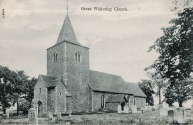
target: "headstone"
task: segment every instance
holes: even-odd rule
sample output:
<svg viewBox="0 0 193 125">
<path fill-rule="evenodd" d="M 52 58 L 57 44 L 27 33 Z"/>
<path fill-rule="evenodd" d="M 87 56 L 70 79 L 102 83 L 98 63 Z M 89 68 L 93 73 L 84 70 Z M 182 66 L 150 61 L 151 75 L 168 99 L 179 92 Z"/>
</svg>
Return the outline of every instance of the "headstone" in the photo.
<svg viewBox="0 0 193 125">
<path fill-rule="evenodd" d="M 57 119 L 61 119 L 61 112 L 57 112 Z"/>
<path fill-rule="evenodd" d="M 131 107 L 132 113 L 137 113 L 137 109 L 136 105 L 132 105 Z"/>
<path fill-rule="evenodd" d="M 28 116 L 29 124 L 34 124 L 38 125 L 38 121 L 36 109 L 32 108 L 31 107 L 28 111 Z"/>
<path fill-rule="evenodd" d="M 152 106 L 147 106 L 147 111 L 152 111 Z"/>
<path fill-rule="evenodd" d="M 128 105 L 125 105 L 124 108 L 124 113 L 129 113 L 129 109 Z"/>
<path fill-rule="evenodd" d="M 178 108 L 174 110 L 174 120 L 178 122 L 179 123 L 185 123 L 186 119 L 186 110 L 183 108 Z"/>
<path fill-rule="evenodd" d="M 53 115 L 50 111 L 48 114 L 49 121 L 50 120 L 54 119 L 53 118 Z"/>
<path fill-rule="evenodd" d="M 9 119 L 10 109 L 6 109 L 6 118 Z"/>
<path fill-rule="evenodd" d="M 173 120 L 174 116 L 174 110 L 169 110 L 168 113 L 168 117 L 172 118 Z"/>
<path fill-rule="evenodd" d="M 168 116 L 168 113 L 167 108 L 166 110 L 163 106 L 161 109 L 160 107 L 159 113 L 160 111 L 160 116 Z"/>
<path fill-rule="evenodd" d="M 122 109 L 120 108 L 122 108 L 120 104 L 119 104 L 117 108 L 118 112 L 118 113 L 122 113 Z"/>
<path fill-rule="evenodd" d="M 193 104 L 191 107 L 191 112 L 193 112 Z"/>
</svg>

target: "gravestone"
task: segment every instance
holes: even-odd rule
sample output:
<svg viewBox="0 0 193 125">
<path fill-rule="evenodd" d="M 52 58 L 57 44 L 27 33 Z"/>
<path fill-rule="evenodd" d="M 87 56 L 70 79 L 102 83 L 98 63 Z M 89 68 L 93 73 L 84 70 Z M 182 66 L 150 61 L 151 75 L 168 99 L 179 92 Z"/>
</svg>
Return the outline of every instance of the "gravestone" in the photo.
<svg viewBox="0 0 193 125">
<path fill-rule="evenodd" d="M 136 105 L 132 105 L 131 107 L 132 113 L 137 113 L 137 109 Z"/>
<path fill-rule="evenodd" d="M 6 118 L 9 119 L 10 109 L 6 109 Z"/>
<path fill-rule="evenodd" d="M 168 117 L 172 118 L 173 120 L 174 116 L 174 110 L 169 110 L 168 113 Z"/>
<path fill-rule="evenodd" d="M 178 108 L 174 110 L 174 120 L 178 122 L 179 123 L 185 123 L 186 119 L 186 110 L 183 108 Z"/>
<path fill-rule="evenodd" d="M 193 114 L 193 104 L 191 107 L 191 111 Z"/>
<path fill-rule="evenodd" d="M 128 105 L 125 105 L 124 108 L 124 113 L 129 113 L 129 109 Z"/>
<path fill-rule="evenodd" d="M 48 114 L 49 121 L 50 120 L 54 119 L 53 118 L 53 115 L 50 111 Z"/>
<path fill-rule="evenodd" d="M 57 112 L 57 119 L 61 119 L 62 117 L 61 112 Z"/>
<path fill-rule="evenodd" d="M 159 109 L 160 115 L 161 116 L 168 116 L 168 110 L 163 107 Z"/>
<path fill-rule="evenodd" d="M 28 116 L 29 124 L 36 124 L 37 125 L 38 123 L 37 112 L 35 108 L 30 108 L 28 111 Z"/>
<path fill-rule="evenodd" d="M 122 113 L 122 108 L 120 104 L 119 104 L 117 108 L 118 112 L 118 113 Z"/>
</svg>

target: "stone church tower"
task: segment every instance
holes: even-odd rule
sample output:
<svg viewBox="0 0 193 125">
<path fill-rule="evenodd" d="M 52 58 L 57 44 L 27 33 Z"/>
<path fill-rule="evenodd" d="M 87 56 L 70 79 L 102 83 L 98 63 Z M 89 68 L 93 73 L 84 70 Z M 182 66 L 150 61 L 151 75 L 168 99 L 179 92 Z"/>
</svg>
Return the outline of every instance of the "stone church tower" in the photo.
<svg viewBox="0 0 193 125">
<path fill-rule="evenodd" d="M 66 88 L 66 93 L 71 96 L 71 99 L 67 99 L 66 102 L 67 107 L 71 107 L 74 113 L 75 112 L 88 112 L 90 108 L 91 104 L 89 104 L 90 94 L 90 90 L 88 85 L 90 81 L 89 76 L 89 48 L 83 46 L 78 42 L 72 26 L 68 14 L 65 19 L 59 35 L 56 44 L 51 47 L 47 49 L 47 76 L 51 76 L 61 80 L 64 84 Z"/>
</svg>

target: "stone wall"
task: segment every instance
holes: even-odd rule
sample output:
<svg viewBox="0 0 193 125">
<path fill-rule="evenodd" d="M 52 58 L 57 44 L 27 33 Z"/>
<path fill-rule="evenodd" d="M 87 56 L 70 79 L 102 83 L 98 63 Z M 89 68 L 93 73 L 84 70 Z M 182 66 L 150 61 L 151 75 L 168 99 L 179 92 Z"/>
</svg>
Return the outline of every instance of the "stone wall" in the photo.
<svg viewBox="0 0 193 125">
<path fill-rule="evenodd" d="M 65 66 L 64 68 L 65 52 L 65 44 L 63 43 L 59 43 L 61 44 L 58 44 L 47 49 L 47 75 L 50 76 L 56 77 L 58 78 L 62 78 L 64 73 L 64 70 Z M 54 56 L 55 52 L 57 55 L 57 62 L 54 62 Z"/>
<path fill-rule="evenodd" d="M 45 114 L 46 116 L 47 112 L 47 87 L 46 87 L 44 82 L 41 76 L 39 76 L 38 80 L 34 88 L 34 105 L 37 110 L 38 106 L 38 103 L 39 101 L 42 102 L 43 108 L 43 114 Z"/>
<path fill-rule="evenodd" d="M 62 82 L 60 80 L 57 84 L 56 91 L 56 99 L 57 97 L 56 106 L 57 104 L 56 110 L 57 112 L 66 113 L 66 89 Z"/>
<path fill-rule="evenodd" d="M 67 70 L 66 68 L 67 84 L 67 90 L 70 95 L 71 93 L 72 99 L 72 112 L 89 112 L 90 106 L 90 102 L 89 100 L 91 95 L 89 86 L 88 85 L 89 81 L 90 83 L 89 74 L 89 49 L 82 46 L 74 45 L 70 43 L 66 43 L 67 54 L 66 58 L 67 62 L 66 64 Z M 79 52 L 81 56 L 81 60 L 80 62 L 76 62 L 75 59 L 75 53 Z"/>
<path fill-rule="evenodd" d="M 72 100 L 72 112 L 89 112 L 91 109 L 91 105 L 89 100 L 91 99 L 91 92 L 89 88 L 88 83 L 90 82 L 89 73 L 89 49 L 85 47 L 77 45 L 67 42 L 62 42 L 48 49 L 47 50 L 47 69 L 48 69 L 47 73 L 48 75 L 57 77 L 59 79 L 63 78 L 63 82 L 64 81 L 67 87 L 67 89 L 66 87 L 68 93 L 71 94 Z M 81 61 L 76 63 L 75 58 L 75 53 L 79 52 L 81 56 Z M 57 53 L 57 62 L 54 62 L 54 58 L 53 57 L 54 53 Z"/>
<path fill-rule="evenodd" d="M 117 108 L 118 110 L 118 105 L 121 103 L 106 103 L 106 108 L 105 109 L 112 111 L 118 111 Z"/>
<path fill-rule="evenodd" d="M 106 101 L 107 99 L 111 94 L 103 92 L 93 92 L 92 97 L 93 95 L 92 99 L 93 105 L 92 103 L 93 108 L 92 108 L 94 112 L 97 111 L 99 111 L 101 108 L 101 98 L 103 94 Z"/>
<path fill-rule="evenodd" d="M 54 113 L 55 111 L 56 104 L 54 103 L 56 103 L 55 92 L 55 87 L 52 87 L 48 88 L 48 96 L 47 105 L 48 107 L 47 108 L 48 112 Z"/>
<path fill-rule="evenodd" d="M 146 98 L 139 97 L 135 97 L 136 103 L 137 108 L 140 108 L 146 105 Z"/>
<path fill-rule="evenodd" d="M 93 104 L 92 103 L 93 109 L 93 111 L 99 111 L 100 108 L 101 110 L 101 96 L 104 95 L 105 100 L 107 100 L 109 96 L 115 95 L 119 95 L 114 93 L 100 92 L 93 92 L 92 96 L 92 100 Z M 146 102 L 145 103 L 146 99 L 141 97 L 136 97 L 129 95 L 129 101 L 130 99 L 128 106 L 129 104 L 129 106 L 134 104 L 134 97 L 135 99 L 135 104 L 137 108 L 139 108 L 143 106 L 145 106 Z M 119 102 L 106 102 L 105 108 L 106 110 L 110 110 L 117 111 L 117 106 L 121 103 Z M 123 95 L 125 94 L 120 94 Z"/>
</svg>

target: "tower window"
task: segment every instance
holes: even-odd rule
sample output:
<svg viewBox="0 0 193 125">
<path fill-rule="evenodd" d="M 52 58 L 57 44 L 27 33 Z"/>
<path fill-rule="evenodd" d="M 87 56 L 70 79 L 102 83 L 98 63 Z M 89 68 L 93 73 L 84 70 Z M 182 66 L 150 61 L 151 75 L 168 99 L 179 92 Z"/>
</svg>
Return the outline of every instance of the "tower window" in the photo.
<svg viewBox="0 0 193 125">
<path fill-rule="evenodd" d="M 75 54 L 75 61 L 80 63 L 81 61 L 81 54 L 77 52 Z"/>
<path fill-rule="evenodd" d="M 57 60 L 57 53 L 54 53 L 53 57 L 54 56 L 53 58 L 55 59 L 52 61 L 57 62 L 58 58 Z"/>
<path fill-rule="evenodd" d="M 39 94 L 41 94 L 41 88 L 39 88 Z"/>
</svg>

